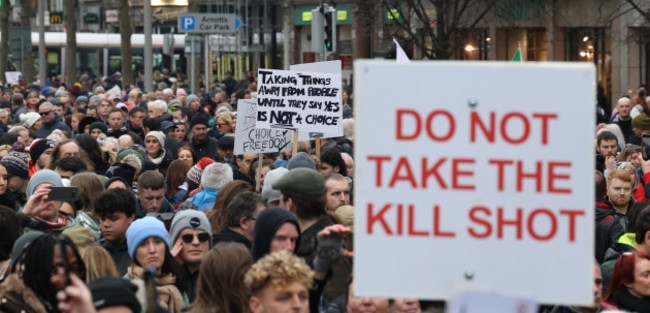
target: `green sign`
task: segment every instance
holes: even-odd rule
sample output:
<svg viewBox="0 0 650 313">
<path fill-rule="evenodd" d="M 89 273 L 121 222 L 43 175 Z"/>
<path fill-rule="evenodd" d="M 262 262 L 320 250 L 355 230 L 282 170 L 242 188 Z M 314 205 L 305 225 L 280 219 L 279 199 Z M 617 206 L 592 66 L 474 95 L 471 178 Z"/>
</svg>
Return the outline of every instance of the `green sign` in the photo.
<svg viewBox="0 0 650 313">
<path fill-rule="evenodd" d="M 389 8 L 384 7 L 384 12 L 383 17 L 384 15 L 384 20 L 386 23 L 401 22 L 403 21 L 401 14 L 403 11 L 401 7 L 387 7 Z"/>
<path fill-rule="evenodd" d="M 307 7 L 299 7 L 294 10 L 294 25 L 311 25 L 312 18 L 312 14 L 311 10 L 315 8 L 315 6 L 311 6 Z M 339 5 L 335 7 L 337 11 L 336 13 L 337 25 L 348 25 L 352 24 L 352 9 L 351 5 Z"/>
<path fill-rule="evenodd" d="M 99 24 L 99 17 L 97 14 L 91 13 L 87 13 L 89 14 L 84 15 L 84 23 L 87 24 Z"/>
</svg>

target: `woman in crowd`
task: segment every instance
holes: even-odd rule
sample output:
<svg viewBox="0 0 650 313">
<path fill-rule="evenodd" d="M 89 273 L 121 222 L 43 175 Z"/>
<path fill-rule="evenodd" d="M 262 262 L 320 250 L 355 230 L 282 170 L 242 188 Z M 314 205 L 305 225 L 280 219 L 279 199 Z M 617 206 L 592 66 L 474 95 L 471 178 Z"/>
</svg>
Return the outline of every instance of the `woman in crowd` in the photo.
<svg viewBox="0 0 650 313">
<path fill-rule="evenodd" d="M 101 193 L 104 189 L 102 182 L 94 173 L 86 172 L 74 175 L 70 181 L 70 186 L 74 186 L 78 187 L 78 199 L 75 203 L 76 213 L 76 219 L 78 223 L 88 229 L 93 233 L 95 240 L 99 240 L 100 236 L 100 226 L 94 211 L 94 204 L 95 200 Z"/>
<path fill-rule="evenodd" d="M 206 214 L 211 224 L 213 234 L 219 233 L 225 222 L 225 212 L 226 208 L 239 193 L 246 191 L 255 191 L 255 187 L 247 182 L 240 180 L 233 180 L 222 187 L 217 194 L 213 208 Z"/>
<path fill-rule="evenodd" d="M 219 138 L 225 135 L 233 132 L 232 121 L 232 114 L 229 112 L 222 112 L 224 113 L 219 113 L 216 117 L 216 122 L 215 127 L 218 131 L 217 137 Z"/>
<path fill-rule="evenodd" d="M 610 309 L 615 309 L 633 312 L 650 312 L 650 279 L 647 277 L 650 272 L 650 255 L 636 251 L 624 252 L 616 262 L 609 287 L 604 297 L 603 306 Z"/>
<path fill-rule="evenodd" d="M 263 188 L 264 184 L 264 180 L 267 173 L 274 169 L 273 165 L 272 164 L 269 160 L 265 159 L 263 159 L 262 164 L 262 168 L 260 176 L 260 188 Z M 254 179 L 256 179 L 257 172 L 258 168 L 258 160 L 256 160 L 251 163 L 248 174 Z"/>
<path fill-rule="evenodd" d="M 12 209 L 16 212 L 19 210 L 20 206 L 17 202 L 15 196 L 9 191 L 7 187 L 8 181 L 8 173 L 6 168 L 0 163 L 0 204 L 8 207 Z"/>
<path fill-rule="evenodd" d="M 134 263 L 128 268 L 126 278 L 131 280 L 136 279 L 144 280 L 144 271 L 151 269 L 155 274 L 160 305 L 171 313 L 180 313 L 189 303 L 185 290 L 187 285 L 188 275 L 185 269 L 170 255 L 170 246 L 168 233 L 163 222 L 153 217 L 147 216 L 133 222 L 127 230 L 126 234 L 129 254 Z"/>
<path fill-rule="evenodd" d="M 114 262 L 111 256 L 106 249 L 96 244 L 82 249 L 81 254 L 82 259 L 86 267 L 86 283 L 90 283 L 92 281 L 102 277 L 118 277 L 118 273 Z"/>
<path fill-rule="evenodd" d="M 174 132 L 174 136 L 178 142 L 181 147 L 190 145 L 188 140 L 187 137 L 187 125 L 184 120 L 174 120 L 174 124 L 176 128 Z"/>
<path fill-rule="evenodd" d="M 29 289 L 24 289 L 25 293 L 32 293 L 35 297 L 23 304 L 33 308 L 41 308 L 35 312 L 59 312 L 57 306 L 56 293 L 62 290 L 69 284 L 68 275 L 75 275 L 85 281 L 85 266 L 77 248 L 73 242 L 65 235 L 50 232 L 42 235 L 29 244 L 23 262 L 24 270 L 22 273 L 22 281 L 15 276 L 12 280 L 4 283 L 10 283 L 15 285 L 23 283 Z"/>
<path fill-rule="evenodd" d="M 185 179 L 190 167 L 182 160 L 173 160 L 170 164 L 166 174 L 165 183 L 167 191 L 167 198 L 170 203 L 175 207 L 186 199 L 187 193 L 187 184 Z"/>
<path fill-rule="evenodd" d="M 110 165 L 105 158 L 97 140 L 93 139 L 92 135 L 84 134 L 76 136 L 76 140 L 80 147 L 86 154 L 92 163 L 94 170 L 96 174 L 103 175 L 110 166 Z"/>
<path fill-rule="evenodd" d="M 165 175 L 168 168 L 172 160 L 172 159 L 167 153 L 165 149 L 165 135 L 160 131 L 152 131 L 147 133 L 145 137 L 145 146 L 147 154 L 147 159 L 152 162 L 158 165 L 158 168 L 161 174 Z"/>
<path fill-rule="evenodd" d="M 42 119 L 39 113 L 35 112 L 27 112 L 29 113 L 21 114 L 20 119 L 23 124 L 24 127 L 29 131 L 31 130 L 36 131 L 39 129 L 42 124 Z"/>
<path fill-rule="evenodd" d="M 85 117 L 85 114 L 81 113 L 76 113 L 72 115 L 71 120 L 70 126 L 73 132 L 73 139 L 78 133 L 78 129 L 80 121 Z"/>
<path fill-rule="evenodd" d="M 186 147 L 180 147 L 177 153 L 177 159 L 183 161 L 191 168 L 197 161 L 196 155 L 194 151 L 189 147 L 185 146 Z"/>
<path fill-rule="evenodd" d="M 252 264 L 252 258 L 250 252 L 243 244 L 229 242 L 219 244 L 209 251 L 201 263 L 199 279 L 197 283 L 197 295 L 194 303 L 190 311 L 191 313 L 218 312 L 243 313 L 248 312 L 248 303 L 250 295 L 244 283 L 244 277 L 248 270 Z"/>
</svg>

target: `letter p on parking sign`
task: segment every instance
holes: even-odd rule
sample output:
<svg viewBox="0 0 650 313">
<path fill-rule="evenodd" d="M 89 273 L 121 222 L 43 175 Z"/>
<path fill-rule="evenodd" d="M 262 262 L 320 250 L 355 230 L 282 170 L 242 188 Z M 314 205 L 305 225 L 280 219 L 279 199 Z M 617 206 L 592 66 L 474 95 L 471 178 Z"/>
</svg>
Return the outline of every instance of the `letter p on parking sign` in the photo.
<svg viewBox="0 0 650 313">
<path fill-rule="evenodd" d="M 181 29 L 184 30 L 194 30 L 195 28 L 195 18 L 192 16 L 184 16 L 186 17 L 182 17 L 181 24 Z"/>
</svg>

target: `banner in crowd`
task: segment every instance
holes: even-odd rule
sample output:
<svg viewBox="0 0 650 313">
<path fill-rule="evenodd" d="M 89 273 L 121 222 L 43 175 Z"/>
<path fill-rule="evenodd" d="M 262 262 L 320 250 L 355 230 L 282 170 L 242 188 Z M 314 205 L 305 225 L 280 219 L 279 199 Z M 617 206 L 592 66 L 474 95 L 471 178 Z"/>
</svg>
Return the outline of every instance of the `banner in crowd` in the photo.
<svg viewBox="0 0 650 313">
<path fill-rule="evenodd" d="M 355 293 L 359 296 L 432 299 L 448 299 L 451 288 L 463 284 L 484 286 L 499 291 L 529 294 L 542 303 L 578 304 L 587 305 L 593 303 L 594 221 L 593 199 L 594 195 L 594 137 L 595 69 L 593 64 L 560 63 L 513 64 L 509 62 L 414 62 L 407 64 L 370 60 L 355 62 L 356 151 L 355 156 Z"/>
<path fill-rule="evenodd" d="M 252 99 L 244 99 L 237 102 L 237 125 L 235 133 L 234 152 L 235 155 L 258 153 L 269 153 L 274 152 L 287 151 L 291 149 L 291 142 L 293 138 L 293 131 L 285 129 L 257 128 L 256 123 L 257 109 L 256 100 Z"/>
<path fill-rule="evenodd" d="M 302 71 L 311 72 L 328 73 L 341 75 L 342 71 L 341 68 L 341 60 L 331 60 L 333 61 L 328 61 L 309 63 L 290 65 L 290 71 Z M 299 140 L 302 141 L 307 140 L 311 140 L 317 138 L 332 138 L 339 137 L 343 136 L 343 124 L 342 122 L 337 126 L 339 126 L 336 133 L 327 134 L 316 132 L 317 133 L 311 132 L 299 132 Z M 340 92 L 338 98 L 341 98 L 341 104 L 342 102 L 342 96 Z"/>
<path fill-rule="evenodd" d="M 341 74 L 304 72 L 264 69 L 258 69 L 257 128 L 279 128 L 310 132 L 320 132 L 326 134 L 337 133 L 342 124 L 341 83 Z"/>
</svg>

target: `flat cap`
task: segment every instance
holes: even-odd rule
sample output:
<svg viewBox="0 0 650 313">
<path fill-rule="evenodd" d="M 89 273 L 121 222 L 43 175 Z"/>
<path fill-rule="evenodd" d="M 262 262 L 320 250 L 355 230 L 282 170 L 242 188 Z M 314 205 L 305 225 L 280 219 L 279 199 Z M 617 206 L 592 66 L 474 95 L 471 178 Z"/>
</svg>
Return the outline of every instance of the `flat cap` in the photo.
<svg viewBox="0 0 650 313">
<path fill-rule="evenodd" d="M 284 194 L 288 196 L 307 197 L 320 196 L 326 193 L 326 188 L 325 181 L 321 174 L 315 170 L 306 168 L 295 168 L 286 173 L 279 179 L 271 184 L 273 188 L 279 190 Z"/>
</svg>

